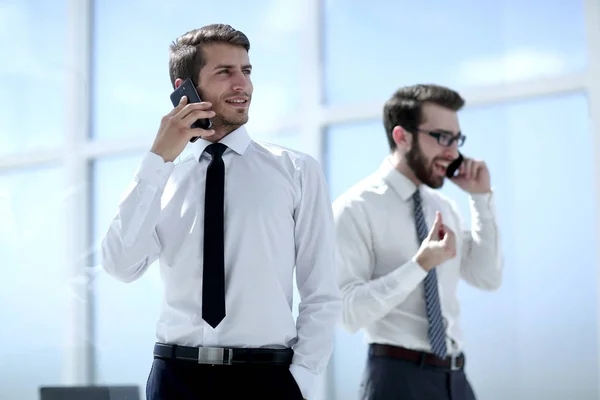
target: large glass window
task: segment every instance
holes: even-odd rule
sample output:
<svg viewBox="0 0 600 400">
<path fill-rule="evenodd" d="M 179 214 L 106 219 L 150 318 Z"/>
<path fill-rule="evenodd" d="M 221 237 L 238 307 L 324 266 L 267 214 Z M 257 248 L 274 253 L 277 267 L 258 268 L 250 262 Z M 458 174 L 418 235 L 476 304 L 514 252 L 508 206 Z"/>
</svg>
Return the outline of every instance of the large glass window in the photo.
<svg viewBox="0 0 600 400">
<path fill-rule="evenodd" d="M 75 294 L 71 287 L 77 283 L 69 279 L 68 268 L 65 263 L 64 195 L 62 170 L 51 164 L 38 167 L 0 172 L 0 248 L 2 277 L 0 295 L 0 320 L 2 324 L 0 331 L 0 340 L 4 345 L 0 347 L 0 399 L 37 400 L 39 386 L 62 384 L 67 363 L 66 356 L 72 343 L 68 343 L 71 321 L 68 304 Z"/>
<path fill-rule="evenodd" d="M 51 2 L 39 0 L 8 0 L 0 2 L 0 53 L 2 57 L 0 64 L 0 154 L 14 153 L 57 146 L 64 141 L 66 92 L 65 86 L 66 74 L 65 44 L 66 40 L 66 4 L 64 0 Z"/>
<path fill-rule="evenodd" d="M 382 121 L 364 121 L 334 125 L 328 128 L 325 138 L 326 157 L 324 162 L 331 194 L 333 200 L 357 181 L 366 177 L 377 169 L 389 151 L 389 147 Z"/>
<path fill-rule="evenodd" d="M 427 2 L 378 0 L 367 2 L 349 2 L 341 0 L 325 0 L 325 31 L 324 44 L 326 97 L 329 103 L 341 104 L 386 100 L 396 87 L 406 84 L 434 82 L 455 87 L 461 87 L 514 82 L 535 78 L 555 76 L 582 70 L 587 63 L 583 4 L 582 0 L 512 0 L 490 1 L 462 0 L 454 1 L 436 0 Z"/>
<path fill-rule="evenodd" d="M 490 167 L 505 258 L 505 280 L 498 292 L 486 293 L 461 284 L 459 294 L 462 306 L 462 323 L 466 334 L 467 370 L 479 397 L 489 399 L 514 399 L 563 397 L 596 398 L 598 391 L 597 265 L 595 245 L 597 232 L 593 140 L 588 121 L 587 98 L 581 93 L 468 109 L 460 113 L 462 129 L 468 138 L 463 149 L 466 155 L 485 160 Z M 388 150 L 381 122 L 332 127 L 327 133 L 329 178 L 335 198 L 352 184 L 375 170 Z M 336 345 L 333 360 L 335 399 L 356 399 L 358 385 L 349 383 L 360 379 L 364 365 L 366 348 L 362 333 L 351 335 L 340 329 L 336 336 Z M 457 201 L 466 224 L 470 222 L 467 195 L 448 181 L 442 191 Z M 556 347 L 558 342 L 562 351 L 548 351 Z"/>
<path fill-rule="evenodd" d="M 94 281 L 95 301 L 95 315 L 96 371 L 98 384 L 137 384 L 143 393 L 152 362 L 153 346 L 155 339 L 155 327 L 162 298 L 162 287 L 157 263 L 151 265 L 143 277 L 132 283 L 124 284 L 106 274 L 100 265 L 100 260 L 96 252 L 94 263 L 97 270 Z M 142 158 L 142 154 L 126 154 L 96 160 L 93 164 L 93 194 L 94 245 L 98 247 L 116 213 L 119 201 L 131 180 Z"/>
<path fill-rule="evenodd" d="M 257 132 L 272 126 L 299 108 L 299 102 L 302 77 L 300 51 L 301 42 L 300 27 L 302 20 L 300 8 L 303 3 L 298 0 L 282 2 L 271 0 L 262 0 L 251 2 L 235 0 L 222 7 L 209 7 L 203 2 L 189 2 L 182 8 L 159 2 L 147 0 L 137 0 L 129 2 L 96 1 L 94 84 L 94 102 L 96 106 L 94 122 L 94 137 L 102 139 L 106 138 L 115 139 L 126 137 L 153 138 L 158 128 L 161 117 L 173 108 L 168 95 L 172 92 L 168 69 L 168 47 L 171 42 L 187 31 L 212 23 L 227 23 L 244 32 L 251 41 L 250 58 L 254 68 L 252 74 L 254 86 L 253 102 L 251 106 L 249 128 Z"/>
</svg>

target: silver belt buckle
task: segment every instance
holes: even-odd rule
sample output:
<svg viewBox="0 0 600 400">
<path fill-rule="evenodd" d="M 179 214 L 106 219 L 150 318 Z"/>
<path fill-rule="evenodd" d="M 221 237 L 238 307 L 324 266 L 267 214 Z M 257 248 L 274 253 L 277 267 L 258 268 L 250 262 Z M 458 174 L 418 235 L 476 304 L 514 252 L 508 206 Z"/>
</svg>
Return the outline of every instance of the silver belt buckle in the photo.
<svg viewBox="0 0 600 400">
<path fill-rule="evenodd" d="M 216 348 L 206 347 L 199 347 L 198 350 L 198 364 L 223 365 L 231 365 L 233 352 L 231 349 Z"/>
<path fill-rule="evenodd" d="M 450 359 L 450 368 L 452 371 L 456 371 L 460 369 L 457 365 L 457 360 L 459 356 L 453 354 Z"/>
</svg>

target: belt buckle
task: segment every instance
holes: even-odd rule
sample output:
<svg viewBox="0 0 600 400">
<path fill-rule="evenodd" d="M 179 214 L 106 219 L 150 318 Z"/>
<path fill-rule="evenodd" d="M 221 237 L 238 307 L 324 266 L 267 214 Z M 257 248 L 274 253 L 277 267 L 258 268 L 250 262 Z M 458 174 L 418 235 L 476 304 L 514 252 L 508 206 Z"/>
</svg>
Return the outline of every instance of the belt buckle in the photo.
<svg viewBox="0 0 600 400">
<path fill-rule="evenodd" d="M 231 365 L 233 352 L 229 349 L 220 348 L 204 347 L 200 347 L 198 350 L 198 364 L 223 365 Z"/>
<path fill-rule="evenodd" d="M 460 369 L 457 364 L 458 364 L 457 361 L 459 357 L 459 355 L 453 354 L 450 358 L 450 370 L 455 371 L 459 370 Z"/>
</svg>

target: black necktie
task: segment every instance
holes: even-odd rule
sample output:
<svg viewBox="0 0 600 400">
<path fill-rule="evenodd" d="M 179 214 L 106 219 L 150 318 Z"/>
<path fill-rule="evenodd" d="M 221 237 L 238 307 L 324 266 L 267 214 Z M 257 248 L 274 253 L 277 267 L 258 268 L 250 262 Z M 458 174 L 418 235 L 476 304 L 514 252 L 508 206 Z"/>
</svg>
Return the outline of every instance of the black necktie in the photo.
<svg viewBox="0 0 600 400">
<path fill-rule="evenodd" d="M 204 227 L 203 275 L 202 318 L 215 329 L 226 315 L 225 306 L 225 283 L 224 260 L 224 197 L 225 167 L 222 156 L 227 147 L 219 142 L 208 146 L 205 151 L 213 156 L 207 169 L 206 180 Z"/>
</svg>

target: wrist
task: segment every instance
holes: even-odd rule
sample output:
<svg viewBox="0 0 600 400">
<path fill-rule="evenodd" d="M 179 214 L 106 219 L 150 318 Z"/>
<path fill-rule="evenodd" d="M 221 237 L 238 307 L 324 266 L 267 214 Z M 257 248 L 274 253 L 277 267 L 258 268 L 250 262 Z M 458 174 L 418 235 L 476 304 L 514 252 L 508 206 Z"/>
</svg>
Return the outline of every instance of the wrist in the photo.
<svg viewBox="0 0 600 400">
<path fill-rule="evenodd" d="M 171 158 L 163 154 L 159 151 L 157 150 L 153 147 L 154 148 L 151 148 L 150 152 L 162 158 L 165 163 L 172 162 L 174 162 L 174 158 Z"/>
<path fill-rule="evenodd" d="M 425 253 L 419 252 L 413 257 L 413 261 L 414 261 L 423 269 L 427 272 L 429 272 L 433 267 L 432 263 L 431 262 Z"/>
<path fill-rule="evenodd" d="M 492 193 L 492 189 L 491 187 L 488 187 L 480 189 L 470 191 L 469 194 L 474 195 L 483 195 L 490 194 Z"/>
</svg>

